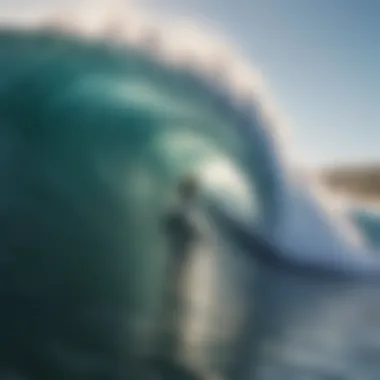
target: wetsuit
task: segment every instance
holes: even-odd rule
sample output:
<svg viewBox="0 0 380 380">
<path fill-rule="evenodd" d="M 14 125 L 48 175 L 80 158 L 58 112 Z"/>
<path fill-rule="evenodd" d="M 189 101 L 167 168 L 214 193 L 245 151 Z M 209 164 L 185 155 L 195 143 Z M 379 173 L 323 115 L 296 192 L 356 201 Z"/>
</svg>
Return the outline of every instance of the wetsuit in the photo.
<svg viewBox="0 0 380 380">
<path fill-rule="evenodd" d="M 164 222 L 164 228 L 169 244 L 172 280 L 175 282 L 173 286 L 179 286 L 179 281 L 183 280 L 184 271 L 189 260 L 192 250 L 199 235 L 193 215 L 193 203 L 183 203 L 170 211 L 166 216 Z"/>
</svg>

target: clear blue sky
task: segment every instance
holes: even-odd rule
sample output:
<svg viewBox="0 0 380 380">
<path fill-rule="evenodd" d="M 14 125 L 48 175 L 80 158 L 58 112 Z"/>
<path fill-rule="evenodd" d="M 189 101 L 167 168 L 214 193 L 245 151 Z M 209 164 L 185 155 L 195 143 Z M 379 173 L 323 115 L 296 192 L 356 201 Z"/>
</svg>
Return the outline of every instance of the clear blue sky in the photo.
<svg viewBox="0 0 380 380">
<path fill-rule="evenodd" d="M 248 56 L 261 68 L 282 110 L 290 120 L 293 131 L 296 155 L 302 163 L 311 165 L 347 161 L 380 161 L 380 0 L 186 0 L 160 0 L 170 8 L 180 12 L 196 14 L 203 19 L 209 18 L 247 52 Z"/>
<path fill-rule="evenodd" d="M 295 152 L 301 164 L 315 165 L 337 161 L 380 161 L 380 0 L 139 0 L 157 7 L 211 21 L 241 47 L 263 72 L 282 110 L 290 120 L 294 138 Z M 23 10 L 27 6 L 68 3 L 72 0 L 0 0 L 0 13 L 10 8 Z"/>
</svg>

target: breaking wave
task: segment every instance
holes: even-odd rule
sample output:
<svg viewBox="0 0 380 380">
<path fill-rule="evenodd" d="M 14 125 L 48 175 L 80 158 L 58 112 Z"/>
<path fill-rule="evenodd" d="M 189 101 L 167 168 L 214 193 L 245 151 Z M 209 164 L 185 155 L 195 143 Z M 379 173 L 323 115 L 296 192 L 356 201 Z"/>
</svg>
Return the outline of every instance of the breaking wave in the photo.
<svg viewBox="0 0 380 380">
<path fill-rule="evenodd" d="M 51 247 L 56 245 L 56 261 L 61 258 L 60 275 L 42 279 L 40 286 L 49 280 L 58 289 L 65 289 L 67 278 L 74 279 L 73 267 L 67 259 L 67 252 L 82 252 L 74 257 L 85 267 L 90 256 L 94 271 L 88 270 L 88 288 L 95 280 L 99 285 L 98 292 L 106 293 L 104 283 L 111 284 L 113 297 L 125 278 L 118 264 L 125 259 L 125 252 L 133 251 L 137 267 L 142 267 L 141 261 L 148 262 L 153 280 L 164 264 L 165 246 L 157 234 L 157 223 L 170 202 L 176 185 L 184 175 L 195 172 L 204 185 L 205 196 L 215 199 L 244 223 L 248 223 L 288 255 L 287 259 L 327 266 L 340 266 L 345 269 L 360 268 L 379 270 L 379 263 L 374 264 L 370 253 L 356 254 L 364 246 L 362 233 L 340 212 L 332 212 L 326 197 L 309 188 L 292 168 L 287 133 L 264 88 L 260 75 L 215 35 L 203 33 L 197 25 L 189 21 L 163 20 L 129 8 L 111 19 L 91 17 L 81 12 L 66 18 L 34 14 L 20 19 L 4 20 L 0 38 L 0 96 L 2 179 L 7 185 L 2 191 L 7 206 L 3 208 L 4 232 L 11 247 L 19 234 L 27 234 L 20 251 L 34 245 L 43 263 L 49 264 Z M 101 267 L 102 255 L 106 249 L 113 264 L 106 270 Z M 62 214 L 62 220 L 56 220 L 57 212 Z M 132 270 L 128 279 L 139 273 Z M 89 245 L 88 236 L 96 236 Z M 41 235 L 49 239 L 42 243 Z"/>
</svg>

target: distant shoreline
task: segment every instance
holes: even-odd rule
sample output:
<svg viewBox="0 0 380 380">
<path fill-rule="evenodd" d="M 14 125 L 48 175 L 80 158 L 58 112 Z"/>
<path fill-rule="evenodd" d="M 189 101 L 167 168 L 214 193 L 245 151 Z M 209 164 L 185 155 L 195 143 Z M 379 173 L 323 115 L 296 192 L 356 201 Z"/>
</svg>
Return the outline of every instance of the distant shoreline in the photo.
<svg viewBox="0 0 380 380">
<path fill-rule="evenodd" d="M 380 164 L 373 164 L 369 165 L 357 165 L 336 167 L 319 170 L 317 176 L 323 185 L 326 186 L 329 191 L 336 195 L 342 195 L 347 199 L 355 203 L 362 203 L 367 205 L 380 206 Z"/>
</svg>

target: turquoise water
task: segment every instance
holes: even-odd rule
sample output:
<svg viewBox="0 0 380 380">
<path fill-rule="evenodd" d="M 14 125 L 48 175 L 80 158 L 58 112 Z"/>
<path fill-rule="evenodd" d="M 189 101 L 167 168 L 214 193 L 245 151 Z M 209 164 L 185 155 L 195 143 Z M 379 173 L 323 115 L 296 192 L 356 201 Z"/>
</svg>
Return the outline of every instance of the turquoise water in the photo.
<svg viewBox="0 0 380 380">
<path fill-rule="evenodd" d="M 369 243 L 372 247 L 380 249 L 380 212 L 370 212 L 363 210 L 358 209 L 351 213 L 353 219 L 361 229 L 366 237 Z"/>
<path fill-rule="evenodd" d="M 243 222 L 248 221 L 262 230 L 269 230 L 276 222 L 275 188 L 265 144 L 259 137 L 260 117 L 249 121 L 243 112 L 238 113 L 221 94 L 211 92 L 202 80 L 184 70 L 166 68 L 141 51 L 86 42 L 45 32 L 35 34 L 5 31 L 0 34 L 0 177 L 2 182 L 0 208 L 3 251 L 2 255 L 0 367 L 24 374 L 31 379 L 74 379 L 117 378 L 119 366 L 123 378 L 136 378 L 134 370 L 148 380 L 154 375 L 147 373 L 147 357 L 168 356 L 171 363 L 189 367 L 200 378 L 279 380 L 304 379 L 377 380 L 380 346 L 380 308 L 376 306 L 380 289 L 377 285 L 296 275 L 265 266 L 243 251 L 209 219 L 205 218 L 203 240 L 194 247 L 181 303 L 175 310 L 169 310 L 164 302 L 169 258 L 167 242 L 159 228 L 162 218 L 175 199 L 175 189 L 179 180 L 190 173 L 196 173 L 202 181 L 202 201 L 212 200 Z M 186 371 L 182 369 L 170 378 L 184 379 Z M 173 311 L 177 317 L 172 325 L 165 323 Z M 152 366 L 151 372 L 163 371 L 162 366 Z M 252 126 L 250 139 L 242 132 Z M 371 224 L 372 239 L 379 237 Z"/>
</svg>

